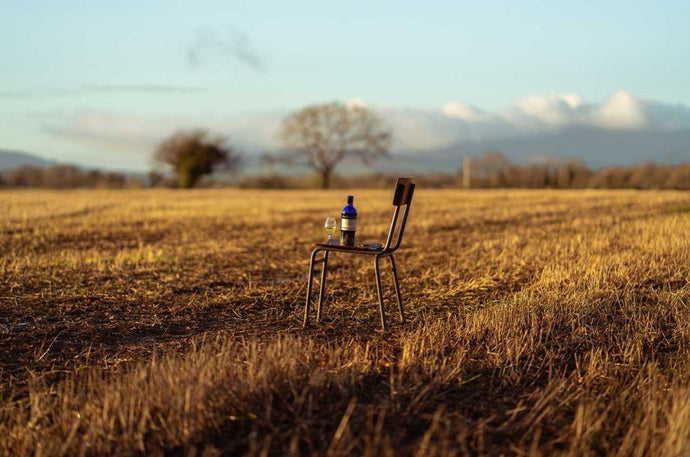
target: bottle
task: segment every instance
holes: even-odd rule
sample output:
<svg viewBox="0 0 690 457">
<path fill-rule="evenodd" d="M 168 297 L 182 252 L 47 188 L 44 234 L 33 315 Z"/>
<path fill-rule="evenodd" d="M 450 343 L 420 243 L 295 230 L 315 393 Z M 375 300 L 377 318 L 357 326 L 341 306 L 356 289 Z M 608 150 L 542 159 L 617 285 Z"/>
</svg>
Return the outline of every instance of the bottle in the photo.
<svg viewBox="0 0 690 457">
<path fill-rule="evenodd" d="M 355 247 L 355 234 L 356 228 L 357 212 L 353 204 L 354 197 L 350 195 L 347 199 L 347 205 L 343 208 L 341 218 L 341 227 L 340 244 L 346 246 Z"/>
</svg>

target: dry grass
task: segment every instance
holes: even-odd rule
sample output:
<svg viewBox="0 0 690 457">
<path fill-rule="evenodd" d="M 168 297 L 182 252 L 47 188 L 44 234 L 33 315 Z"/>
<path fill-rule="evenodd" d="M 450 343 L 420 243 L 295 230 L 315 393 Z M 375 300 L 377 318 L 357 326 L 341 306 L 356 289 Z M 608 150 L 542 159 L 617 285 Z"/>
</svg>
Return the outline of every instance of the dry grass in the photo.
<svg viewBox="0 0 690 457">
<path fill-rule="evenodd" d="M 399 265 L 409 321 L 384 333 L 379 330 L 370 263 L 343 255 L 333 258 L 324 321 L 305 332 L 300 327 L 310 244 L 323 237 L 321 224 L 326 215 L 338 215 L 344 192 L 206 190 L 202 191 L 32 191 L 0 193 L 0 375 L 0 453 L 13 456 L 104 455 L 365 455 L 450 456 L 454 455 L 681 456 L 690 455 L 690 321 L 688 275 L 690 260 L 690 194 L 678 192 L 594 191 L 417 191 Z M 374 241 L 382 238 L 390 217 L 390 191 L 355 191 L 361 237 Z M 383 278 L 392 316 L 392 285 Z"/>
</svg>

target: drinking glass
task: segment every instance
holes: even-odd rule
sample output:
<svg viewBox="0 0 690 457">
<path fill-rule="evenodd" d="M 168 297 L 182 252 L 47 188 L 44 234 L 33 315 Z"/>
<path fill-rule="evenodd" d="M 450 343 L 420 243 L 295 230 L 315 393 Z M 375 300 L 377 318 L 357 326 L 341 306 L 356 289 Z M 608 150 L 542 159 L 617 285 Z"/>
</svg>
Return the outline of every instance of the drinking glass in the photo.
<svg viewBox="0 0 690 457">
<path fill-rule="evenodd" d="M 324 225 L 327 236 L 327 242 L 329 242 L 336 229 L 336 218 L 334 217 L 327 217 Z"/>
</svg>

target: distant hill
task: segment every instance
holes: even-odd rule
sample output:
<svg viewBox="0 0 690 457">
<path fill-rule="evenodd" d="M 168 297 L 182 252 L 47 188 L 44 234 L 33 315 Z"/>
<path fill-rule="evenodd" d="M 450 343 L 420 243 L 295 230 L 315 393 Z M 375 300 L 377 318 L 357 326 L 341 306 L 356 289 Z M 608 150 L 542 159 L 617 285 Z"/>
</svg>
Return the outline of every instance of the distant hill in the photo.
<svg viewBox="0 0 690 457">
<path fill-rule="evenodd" d="M 547 158 L 576 158 L 595 169 L 612 165 L 632 165 L 645 162 L 668 163 L 690 162 L 690 130 L 666 131 L 661 130 L 633 131 L 608 130 L 593 128 L 569 128 L 546 134 L 525 135 L 521 137 L 469 142 L 462 142 L 443 148 L 414 151 L 398 151 L 393 154 L 391 160 L 383 160 L 376 163 L 375 168 L 384 171 L 413 172 L 436 171 L 454 171 L 461 167 L 463 155 L 478 156 L 489 150 L 498 150 L 515 163 L 524 164 L 542 161 Z"/>
<path fill-rule="evenodd" d="M 23 166 L 29 166 L 49 167 L 55 165 L 56 162 L 44 159 L 35 155 L 24 152 L 0 149 L 0 170 L 4 170 L 11 169 Z"/>
</svg>

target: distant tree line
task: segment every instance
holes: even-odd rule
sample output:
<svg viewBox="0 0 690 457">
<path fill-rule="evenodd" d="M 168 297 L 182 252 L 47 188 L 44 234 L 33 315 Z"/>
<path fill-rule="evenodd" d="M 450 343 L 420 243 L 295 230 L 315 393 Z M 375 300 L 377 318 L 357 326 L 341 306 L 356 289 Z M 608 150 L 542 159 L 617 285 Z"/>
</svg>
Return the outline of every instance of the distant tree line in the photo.
<svg viewBox="0 0 690 457">
<path fill-rule="evenodd" d="M 516 165 L 498 151 L 488 151 L 484 155 L 470 159 L 470 188 L 605 188 L 612 189 L 623 188 L 646 189 L 690 189 L 690 164 L 680 164 L 676 165 L 647 163 L 630 166 L 611 166 L 596 170 L 591 169 L 577 159 L 546 159 L 538 163 L 526 165 Z"/>
<path fill-rule="evenodd" d="M 85 170 L 69 165 L 57 165 L 50 167 L 24 166 L 6 171 L 0 172 L 0 186 L 17 188 L 28 187 L 38 187 L 60 189 L 83 188 L 110 188 L 141 187 L 146 184 L 141 180 L 127 176 L 121 173 L 96 170 Z"/>
<path fill-rule="evenodd" d="M 563 189 L 584 188 L 618 189 L 623 188 L 646 189 L 690 189 L 690 164 L 667 165 L 648 163 L 626 167 L 618 166 L 592 170 L 576 160 L 559 161 L 555 160 L 538 164 L 520 165 L 513 164 L 504 157 L 492 152 L 471 160 L 471 188 L 559 188 Z M 0 172 L 0 188 L 49 188 L 60 189 L 83 188 L 103 188 L 107 189 L 126 188 L 159 187 L 172 188 L 181 186 L 177 178 L 153 172 L 145 176 L 132 177 L 121 173 L 92 170 L 83 170 L 74 166 L 58 165 L 49 168 L 26 166 L 7 171 Z M 203 182 L 202 186 L 252 188 L 295 189 L 317 188 L 322 186 L 324 177 L 319 173 L 304 176 L 272 175 L 246 176 L 234 183 L 215 181 L 211 178 Z M 345 176 L 333 174 L 330 178 L 331 187 L 389 188 L 394 185 L 397 175 L 390 173 L 371 173 Z M 463 186 L 462 168 L 452 173 L 437 173 L 415 174 L 415 179 L 420 187 L 433 188 L 457 188 Z"/>
<path fill-rule="evenodd" d="M 503 155 L 495 151 L 491 151 L 470 160 L 470 188 L 551 188 L 570 189 L 585 188 L 618 189 L 628 188 L 639 189 L 690 189 L 690 164 L 666 165 L 647 163 L 630 166 L 614 166 L 593 170 L 577 160 L 567 160 L 551 159 L 538 163 L 523 165 L 514 164 Z M 302 176 L 264 175 L 262 176 L 248 176 L 239 181 L 237 186 L 243 188 L 314 188 L 320 185 L 320 175 Z M 396 175 L 387 173 L 373 173 L 351 176 L 334 175 L 330 180 L 333 187 L 391 188 L 395 183 Z M 452 173 L 439 173 L 413 174 L 418 187 L 435 188 L 456 188 L 463 187 L 463 170 L 459 169 Z"/>
</svg>

